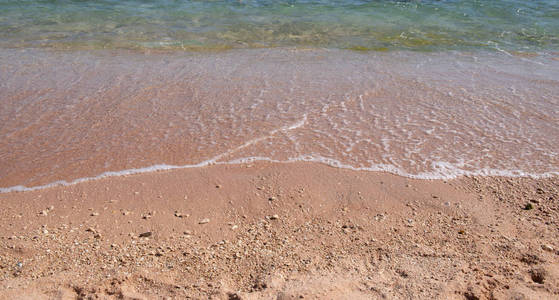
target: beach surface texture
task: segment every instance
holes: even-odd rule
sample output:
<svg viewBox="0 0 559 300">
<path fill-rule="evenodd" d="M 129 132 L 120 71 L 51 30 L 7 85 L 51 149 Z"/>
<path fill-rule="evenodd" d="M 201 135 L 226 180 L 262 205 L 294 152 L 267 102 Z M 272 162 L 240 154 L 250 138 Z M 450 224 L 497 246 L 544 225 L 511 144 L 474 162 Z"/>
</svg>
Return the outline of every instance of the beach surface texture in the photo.
<svg viewBox="0 0 559 300">
<path fill-rule="evenodd" d="M 349 299 L 555 299 L 559 294 L 559 209 L 558 178 L 541 179 L 490 177 L 464 177 L 452 180 L 415 180 L 385 173 L 345 170 L 314 163 L 264 163 L 168 171 L 103 179 L 65 187 L 56 187 L 38 191 L 2 194 L 0 257 L 1 272 L 0 299 L 11 299 Z"/>
<path fill-rule="evenodd" d="M 0 0 L 0 299 L 454 299 L 559 299 L 559 0 L 491 0 L 462 1 L 322 0 L 157 0 L 81 1 L 69 0 Z"/>
</svg>

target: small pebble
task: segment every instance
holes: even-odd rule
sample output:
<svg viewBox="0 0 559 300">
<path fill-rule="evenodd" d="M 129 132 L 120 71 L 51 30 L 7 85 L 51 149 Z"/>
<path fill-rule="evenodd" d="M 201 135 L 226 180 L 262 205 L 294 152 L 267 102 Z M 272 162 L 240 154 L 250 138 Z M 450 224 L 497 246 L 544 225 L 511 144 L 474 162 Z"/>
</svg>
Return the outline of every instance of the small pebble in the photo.
<svg viewBox="0 0 559 300">
<path fill-rule="evenodd" d="M 201 220 L 200 219 L 199 224 L 205 224 L 210 222 L 210 219 L 206 218 L 205 218 Z"/>
<path fill-rule="evenodd" d="M 189 214 L 183 214 L 177 211 L 175 211 L 174 216 L 180 218 L 186 218 L 190 216 Z"/>
<path fill-rule="evenodd" d="M 145 232 L 138 235 L 140 236 L 138 237 L 143 238 L 152 236 L 152 232 Z"/>
<path fill-rule="evenodd" d="M 543 246 L 542 244 L 542 249 L 546 251 L 553 252 L 554 250 L 554 248 L 550 245 L 544 244 Z"/>
</svg>

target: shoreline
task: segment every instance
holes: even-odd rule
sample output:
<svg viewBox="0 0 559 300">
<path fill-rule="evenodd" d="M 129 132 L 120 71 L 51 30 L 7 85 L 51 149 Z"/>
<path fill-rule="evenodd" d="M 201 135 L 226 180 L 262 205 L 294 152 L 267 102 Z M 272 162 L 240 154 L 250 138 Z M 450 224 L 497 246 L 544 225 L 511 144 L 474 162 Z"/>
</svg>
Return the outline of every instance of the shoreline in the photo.
<svg viewBox="0 0 559 300">
<path fill-rule="evenodd" d="M 47 184 L 27 187 L 28 186 L 18 185 L 7 187 L 0 187 L 0 194 L 37 191 L 57 187 L 67 187 L 87 182 L 100 180 L 109 178 L 172 171 L 176 170 L 193 169 L 209 167 L 220 165 L 231 166 L 244 166 L 256 163 L 288 164 L 299 163 L 310 163 L 323 165 L 329 167 L 361 172 L 373 172 L 384 173 L 416 180 L 453 180 L 465 177 L 491 177 L 540 179 L 551 178 L 559 176 L 559 171 L 550 171 L 542 173 L 528 173 L 521 170 L 503 170 L 485 169 L 477 171 L 456 170 L 457 174 L 447 176 L 439 175 L 409 174 L 390 165 L 384 166 L 384 170 L 381 166 L 371 167 L 355 167 L 344 165 L 338 161 L 326 158 L 298 158 L 285 161 L 280 161 L 264 158 L 253 157 L 249 158 L 244 158 L 225 162 L 217 161 L 213 158 L 196 164 L 188 165 L 176 165 L 158 164 L 150 166 L 118 171 L 108 171 L 95 176 L 85 177 L 69 180 L 62 179 Z"/>
<path fill-rule="evenodd" d="M 559 296 L 559 177 L 540 178 L 463 177 L 451 180 L 418 180 L 380 172 L 353 171 L 309 162 L 279 163 L 255 162 L 250 164 L 211 166 L 113 177 L 35 191 L 0 194 L 3 207 L 0 217 L 0 298 L 71 299 L 90 296 L 133 299 L 178 299 L 186 297 L 220 299 L 295 299 L 334 298 L 339 299 L 416 298 L 465 299 L 507 298 L 550 299 Z"/>
</svg>

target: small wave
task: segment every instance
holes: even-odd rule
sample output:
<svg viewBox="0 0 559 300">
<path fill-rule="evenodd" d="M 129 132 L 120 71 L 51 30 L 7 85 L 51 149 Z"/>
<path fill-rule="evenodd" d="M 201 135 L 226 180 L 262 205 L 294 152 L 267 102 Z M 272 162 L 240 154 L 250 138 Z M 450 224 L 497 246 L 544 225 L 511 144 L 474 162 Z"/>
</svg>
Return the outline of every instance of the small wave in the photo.
<svg viewBox="0 0 559 300">
<path fill-rule="evenodd" d="M 274 163 L 285 163 L 308 162 L 319 163 L 333 167 L 357 171 L 384 172 L 414 179 L 427 180 L 448 180 L 466 176 L 503 177 L 511 177 L 547 178 L 555 176 L 559 176 L 559 171 L 552 171 L 540 173 L 533 173 L 520 170 L 504 170 L 485 168 L 473 171 L 464 170 L 450 163 L 441 161 L 433 163 L 433 169 L 437 171 L 412 174 L 393 165 L 385 164 L 374 164 L 369 167 L 355 167 L 341 162 L 335 159 L 320 156 L 302 155 L 302 156 L 291 158 L 287 160 L 276 160 L 265 157 L 246 157 L 224 162 L 220 162 L 215 159 L 206 160 L 197 164 L 181 165 L 175 165 L 159 164 L 148 167 L 106 172 L 96 176 L 80 178 L 70 181 L 62 180 L 43 185 L 28 187 L 21 185 L 3 188 L 0 188 L 0 193 L 35 191 L 60 186 L 70 186 L 85 182 L 114 177 L 181 169 L 199 168 L 214 165 L 236 165 L 245 164 L 262 161 Z"/>
</svg>

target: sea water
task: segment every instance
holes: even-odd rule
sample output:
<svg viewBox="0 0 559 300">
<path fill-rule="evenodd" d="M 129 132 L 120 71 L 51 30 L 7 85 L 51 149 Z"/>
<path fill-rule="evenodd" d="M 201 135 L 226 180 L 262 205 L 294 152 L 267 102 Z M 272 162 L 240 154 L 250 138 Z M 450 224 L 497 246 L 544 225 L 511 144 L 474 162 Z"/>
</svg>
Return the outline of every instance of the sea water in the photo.
<svg viewBox="0 0 559 300">
<path fill-rule="evenodd" d="M 192 50 L 302 46 L 381 51 L 400 50 L 429 51 L 495 49 L 537 51 L 544 49 L 556 49 L 559 44 L 559 1 L 492 0 L 452 1 L 428 0 L 405 1 L 383 0 L 201 0 L 196 1 L 160 0 L 156 1 L 122 0 L 84 1 L 78 0 L 0 0 L 0 47 L 46 47 L 60 49 L 159 49 Z"/>
<path fill-rule="evenodd" d="M 170 169 L 264 160 L 278 162 L 313 161 L 337 167 L 371 171 L 385 171 L 414 178 L 443 179 L 464 175 L 549 176 L 559 175 L 559 1 L 108 1 L 0 1 L 0 191 L 5 192 L 79 182 L 102 177 Z"/>
</svg>

